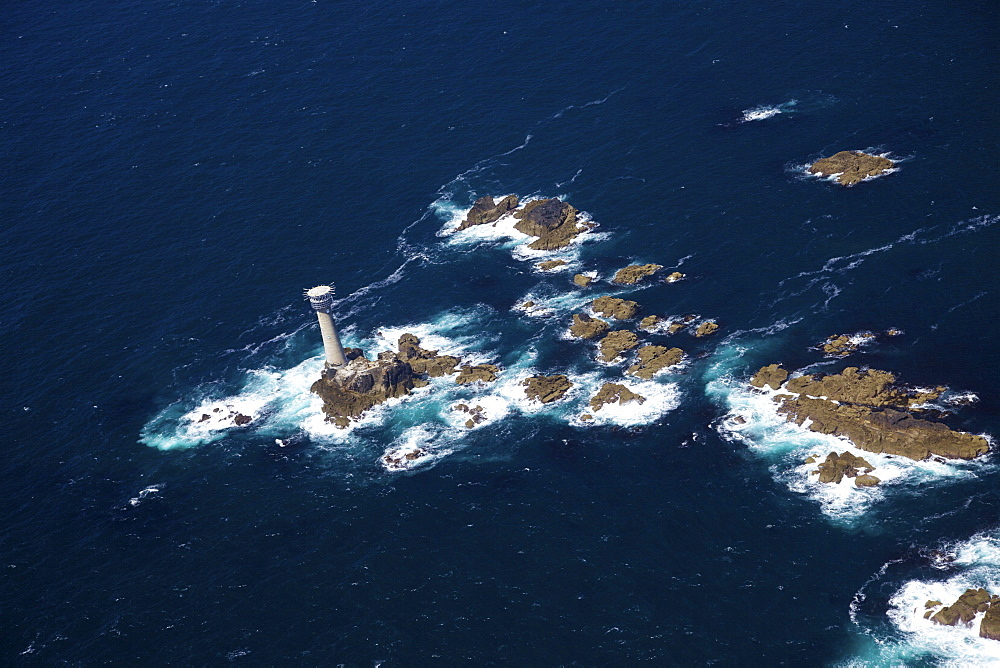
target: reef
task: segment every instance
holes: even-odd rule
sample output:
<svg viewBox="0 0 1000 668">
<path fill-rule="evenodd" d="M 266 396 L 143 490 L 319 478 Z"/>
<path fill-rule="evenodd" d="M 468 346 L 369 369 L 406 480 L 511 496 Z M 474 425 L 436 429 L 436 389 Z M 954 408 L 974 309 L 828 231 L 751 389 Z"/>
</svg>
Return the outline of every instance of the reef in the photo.
<svg viewBox="0 0 1000 668">
<path fill-rule="evenodd" d="M 466 364 L 462 366 L 460 371 L 456 379 L 456 384 L 466 384 L 476 382 L 482 382 L 486 383 L 495 381 L 499 370 L 497 366 L 489 364 L 471 365 Z"/>
<path fill-rule="evenodd" d="M 385 351 L 379 354 L 376 360 L 368 360 L 359 349 L 346 349 L 348 363 L 343 367 L 325 369 L 322 377 L 311 385 L 311 391 L 319 395 L 323 402 L 323 410 L 327 420 L 342 428 L 347 427 L 352 419 L 357 419 L 367 410 L 390 399 L 406 396 L 414 389 L 427 384 L 426 377 L 437 377 L 453 373 L 459 362 L 457 358 L 421 348 L 419 338 L 407 332 L 398 339 L 398 352 Z"/>
<path fill-rule="evenodd" d="M 596 299 L 591 302 L 591 307 L 595 312 L 607 317 L 611 317 L 617 319 L 629 319 L 635 316 L 639 308 L 638 302 L 607 296 L 603 296 Z"/>
<path fill-rule="evenodd" d="M 664 280 L 667 283 L 673 283 L 682 280 L 686 275 L 678 271 L 674 271 L 667 276 Z"/>
<path fill-rule="evenodd" d="M 853 336 L 854 337 L 845 334 L 837 335 L 832 335 L 825 340 L 821 346 L 823 351 L 828 355 L 836 357 L 845 357 L 855 352 L 862 346 L 874 339 L 876 335 L 866 332 Z"/>
<path fill-rule="evenodd" d="M 694 335 L 699 338 L 713 334 L 719 329 L 719 325 L 713 321 L 709 320 L 701 323 L 697 328 Z"/>
<path fill-rule="evenodd" d="M 564 260 L 551 260 L 547 261 L 543 261 L 536 264 L 537 268 L 542 271 L 551 271 L 559 267 L 566 265 L 568 263 Z"/>
<path fill-rule="evenodd" d="M 839 454 L 834 451 L 829 453 L 825 461 L 819 464 L 814 474 L 818 474 L 820 483 L 840 483 L 844 477 L 853 478 L 857 487 L 869 487 L 879 484 L 881 480 L 870 474 L 875 468 L 866 460 L 845 451 Z M 811 457 L 806 459 L 806 463 L 814 463 L 815 459 Z"/>
<path fill-rule="evenodd" d="M 808 167 L 808 171 L 813 174 L 820 175 L 829 175 L 838 174 L 837 181 L 842 185 L 848 186 L 853 185 L 869 177 L 877 176 L 894 167 L 894 162 L 885 157 L 868 154 L 857 151 L 841 151 L 829 157 L 820 159 Z"/>
<path fill-rule="evenodd" d="M 582 274 L 576 274 L 573 278 L 573 283 L 581 287 L 588 287 L 594 279 L 592 277 Z"/>
<path fill-rule="evenodd" d="M 698 317 L 693 314 L 688 314 L 678 319 L 672 319 L 667 326 L 666 330 L 668 334 L 675 334 L 684 329 Z"/>
<path fill-rule="evenodd" d="M 627 330 L 617 330 L 609 333 L 598 343 L 602 360 L 610 363 L 622 353 L 638 346 L 638 338 L 636 334 Z"/>
<path fill-rule="evenodd" d="M 896 384 L 894 376 L 889 372 L 848 367 L 838 374 L 819 374 L 805 375 L 787 380 L 788 372 L 775 364 L 760 369 L 750 382 L 754 386 L 783 390 L 772 398 L 778 405 L 778 412 L 788 420 L 818 433 L 830 434 L 848 439 L 858 448 L 871 452 L 897 455 L 920 461 L 933 455 L 945 458 L 971 459 L 989 451 L 989 444 L 984 437 L 963 432 L 953 431 L 943 424 L 918 417 L 921 405 L 938 397 L 946 388 L 940 387 L 930 391 L 909 388 Z"/>
<path fill-rule="evenodd" d="M 583 314 L 577 313 L 573 315 L 573 322 L 569 330 L 570 335 L 576 338 L 585 339 L 594 339 L 603 335 L 610 329 L 610 325 L 606 321 Z"/>
<path fill-rule="evenodd" d="M 624 385 L 610 382 L 606 382 L 598 392 L 590 400 L 590 405 L 593 411 L 598 411 L 605 405 L 611 403 L 616 403 L 624 404 L 633 401 L 635 401 L 641 404 L 645 401 L 645 397 L 635 393 L 630 390 Z"/>
<path fill-rule="evenodd" d="M 678 364 L 683 358 L 684 352 L 679 348 L 668 348 L 657 345 L 645 345 L 637 350 L 637 363 L 628 368 L 626 373 L 647 380 L 652 379 L 655 374 L 665 368 Z"/>
<path fill-rule="evenodd" d="M 562 248 L 570 244 L 576 236 L 592 228 L 592 224 L 578 221 L 577 209 L 558 199 L 544 199 L 530 202 L 513 214 L 518 220 L 514 227 L 522 233 L 539 238 L 529 244 L 528 247 L 534 250 L 554 250 Z"/>
<path fill-rule="evenodd" d="M 631 265 L 617 271 L 612 280 L 613 283 L 620 284 L 635 284 L 647 277 L 653 275 L 658 271 L 663 268 L 662 265 L 654 264 L 646 264 L 644 265 Z"/>
<path fill-rule="evenodd" d="M 654 315 L 649 315 L 642 319 L 639 324 L 639 328 L 646 331 L 653 331 L 657 328 L 661 321 L 661 317 Z"/>
<path fill-rule="evenodd" d="M 457 231 L 461 231 L 473 226 L 492 223 L 497 221 L 505 214 L 515 209 L 518 205 L 519 199 L 514 195 L 508 195 L 497 204 L 491 196 L 485 196 L 476 200 L 466 217 L 459 227 Z"/>
<path fill-rule="evenodd" d="M 480 424 L 486 421 L 485 410 L 482 406 L 478 405 L 470 407 L 466 404 L 459 404 L 453 407 L 453 410 L 465 412 L 469 414 L 470 418 L 466 420 L 465 427 L 471 429 Z"/>
<path fill-rule="evenodd" d="M 529 399 L 537 400 L 542 403 L 549 403 L 557 400 L 563 397 L 572 386 L 572 383 L 566 375 L 558 374 L 550 376 L 533 376 L 526 379 L 522 383 L 525 387 L 525 393 Z"/>
<path fill-rule="evenodd" d="M 933 600 L 925 604 L 926 611 L 924 617 L 937 624 L 948 626 L 955 626 L 959 624 L 970 625 L 975 619 L 977 614 L 984 613 L 980 623 L 979 637 L 1000 641 L 1000 596 L 991 594 L 988 590 L 982 588 L 976 589 L 969 588 L 953 604 L 935 612 L 933 609 L 941 605 L 941 601 Z"/>
</svg>

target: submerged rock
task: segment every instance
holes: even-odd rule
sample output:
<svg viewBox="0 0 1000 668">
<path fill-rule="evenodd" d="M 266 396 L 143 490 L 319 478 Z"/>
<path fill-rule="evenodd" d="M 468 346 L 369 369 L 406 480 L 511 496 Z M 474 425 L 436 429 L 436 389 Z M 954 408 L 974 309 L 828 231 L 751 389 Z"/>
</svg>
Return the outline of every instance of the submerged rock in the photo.
<svg viewBox="0 0 1000 668">
<path fill-rule="evenodd" d="M 576 274 L 573 278 L 573 283 L 581 287 L 588 287 L 594 279 L 592 277 L 582 274 Z"/>
<path fill-rule="evenodd" d="M 628 368 L 627 373 L 647 380 L 652 379 L 655 374 L 662 369 L 678 364 L 683 358 L 683 351 L 679 348 L 668 348 L 656 345 L 647 345 L 640 348 L 637 352 L 638 359 L 637 363 Z"/>
<path fill-rule="evenodd" d="M 584 339 L 594 339 L 600 337 L 610 329 L 610 325 L 606 321 L 594 318 L 586 314 L 577 313 L 573 315 L 573 322 L 569 331 L 572 337 Z"/>
<path fill-rule="evenodd" d="M 529 399 L 537 400 L 542 403 L 548 403 L 561 399 L 572 386 L 567 376 L 560 374 L 549 376 L 533 376 L 526 379 L 522 383 L 525 387 L 525 393 Z"/>
<path fill-rule="evenodd" d="M 605 405 L 609 403 L 616 403 L 624 404 L 633 401 L 635 401 L 641 404 L 645 401 L 645 397 L 633 392 L 623 385 L 614 383 L 606 382 L 594 397 L 591 398 L 590 405 L 593 411 L 598 411 Z"/>
<path fill-rule="evenodd" d="M 466 384 L 474 382 L 482 382 L 486 383 L 495 381 L 499 370 L 497 366 L 489 364 L 473 365 L 462 365 L 460 372 L 456 378 L 456 384 Z"/>
<path fill-rule="evenodd" d="M 639 307 L 638 303 L 630 300 L 626 300 L 609 296 L 603 296 L 596 299 L 591 302 L 591 307 L 595 312 L 608 317 L 612 317 L 618 319 L 629 319 L 635 316 L 638 311 Z"/>
<path fill-rule="evenodd" d="M 820 175 L 828 175 L 839 174 L 837 181 L 842 185 L 848 186 L 853 185 L 868 177 L 873 177 L 881 174 L 893 167 L 895 163 L 887 158 L 856 151 L 841 151 L 829 157 L 820 159 L 807 168 L 810 173 Z"/>
<path fill-rule="evenodd" d="M 520 221 L 515 224 L 515 229 L 527 235 L 540 237 L 527 246 L 534 250 L 555 250 L 569 245 L 576 236 L 592 228 L 590 224 L 579 222 L 577 218 L 577 209 L 558 199 L 545 199 L 530 202 L 512 215 Z"/>
<path fill-rule="evenodd" d="M 462 231 L 472 226 L 493 223 L 500 219 L 503 215 L 516 208 L 518 204 L 518 198 L 514 195 L 509 195 L 496 204 L 491 196 L 483 196 L 476 201 L 457 231 Z"/>
<path fill-rule="evenodd" d="M 920 461 L 932 455 L 946 458 L 971 459 L 988 451 L 990 445 L 984 437 L 967 433 L 953 431 L 943 424 L 915 417 L 912 412 L 919 410 L 919 405 L 942 392 L 945 388 L 927 392 L 895 385 L 895 377 L 888 372 L 847 367 L 840 374 L 820 375 L 806 375 L 790 379 L 779 387 L 786 392 L 772 397 L 778 405 L 778 412 L 788 420 L 800 425 L 808 424 L 809 430 L 847 438 L 858 448 L 872 452 L 898 455 Z M 775 389 L 785 370 L 773 365 L 759 370 L 751 382 L 757 387 L 769 386 Z"/>
<path fill-rule="evenodd" d="M 568 263 L 564 260 L 551 260 L 547 261 L 543 261 L 536 264 L 536 267 L 543 271 L 551 271 L 559 267 L 566 265 Z"/>
<path fill-rule="evenodd" d="M 662 265 L 654 264 L 646 264 L 644 265 L 633 265 L 620 269 L 615 275 L 612 280 L 613 283 L 622 284 L 634 284 L 646 277 L 653 275 L 662 268 Z"/>
<path fill-rule="evenodd" d="M 601 356 L 604 361 L 610 362 L 617 358 L 621 353 L 631 349 L 638 345 L 638 338 L 636 334 L 627 330 L 618 330 L 608 333 L 599 343 L 599 347 Z"/>
</svg>

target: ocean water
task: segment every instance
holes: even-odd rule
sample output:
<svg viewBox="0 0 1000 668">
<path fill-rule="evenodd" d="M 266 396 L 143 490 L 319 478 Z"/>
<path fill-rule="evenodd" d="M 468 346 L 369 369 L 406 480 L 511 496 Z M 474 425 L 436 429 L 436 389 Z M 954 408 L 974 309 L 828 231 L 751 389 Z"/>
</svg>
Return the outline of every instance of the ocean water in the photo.
<svg viewBox="0 0 1000 668">
<path fill-rule="evenodd" d="M 934 627 L 922 620 L 923 600 L 1000 583 L 997 456 L 968 463 L 878 461 L 886 483 L 872 490 L 818 487 L 800 460 L 849 445 L 786 425 L 744 381 L 764 363 L 817 371 L 871 365 L 918 386 L 948 385 L 949 426 L 976 433 L 1000 435 L 997 334 L 1000 203 L 997 186 L 996 9 L 992 3 L 531 3 L 250 2 L 24 4 L 6 9 L 0 63 L 0 210 L 5 216 L 0 323 L 5 355 L 0 650 L 4 665 L 187 664 L 857 665 L 984 665 L 1000 663 L 1000 649 L 968 629 Z M 328 281 L 338 286 L 335 312 L 345 343 L 376 353 L 413 331 L 426 346 L 503 369 L 494 385 L 457 386 L 443 378 L 339 431 L 325 422 L 309 387 L 323 366 L 318 328 L 301 290 Z M 566 337 L 570 317 L 600 293 L 635 299 L 647 314 L 716 320 L 715 336 L 642 334 L 643 341 L 684 348 L 685 363 L 648 381 L 624 380 L 646 402 L 606 408 L 583 422 L 589 396 L 633 362 L 599 363 L 594 344 Z M 565 198 L 597 226 L 557 254 L 533 253 L 509 221 L 457 233 L 455 228 L 476 197 Z M 811 160 L 850 148 L 896 159 L 894 172 L 848 189 L 804 173 Z M 519 382 L 536 373 L 566 373 L 575 384 L 565 400 L 547 407 L 526 401 Z M 686 274 L 679 283 L 609 284 L 618 267 L 649 261 Z M 846 361 L 826 359 L 814 347 L 833 333 L 877 335 Z M 408 471 L 387 471 L 382 455 L 417 445 L 429 453 Z M 246 428 L 196 420 L 216 408 L 252 416 Z M 482 406 L 486 421 L 468 430 L 460 403 Z M 568 265 L 543 273 L 533 265 L 554 256 Z M 570 282 L 581 271 L 597 279 L 586 291 Z"/>
</svg>

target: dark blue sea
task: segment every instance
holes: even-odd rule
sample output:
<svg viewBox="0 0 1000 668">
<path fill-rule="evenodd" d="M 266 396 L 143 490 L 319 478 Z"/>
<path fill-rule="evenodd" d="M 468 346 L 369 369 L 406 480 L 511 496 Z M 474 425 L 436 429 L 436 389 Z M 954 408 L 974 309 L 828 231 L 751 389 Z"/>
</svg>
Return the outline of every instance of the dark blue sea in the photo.
<svg viewBox="0 0 1000 668">
<path fill-rule="evenodd" d="M 833 372 L 847 365 L 887 369 L 908 385 L 948 387 L 951 399 L 976 398 L 945 420 L 953 429 L 1000 436 L 1000 224 L 997 5 L 992 2 L 531 2 L 239 1 L 6 3 L 0 28 L 0 245 L 3 439 L 0 539 L 0 662 L 4 665 L 569 665 L 880 666 L 1000 664 L 1000 643 L 922 619 L 925 599 L 955 599 L 968 586 L 1000 587 L 1000 469 L 995 453 L 969 463 L 878 459 L 886 480 L 870 490 L 816 484 L 801 461 L 831 448 L 831 439 L 784 423 L 745 382 L 763 364 Z M 459 386 L 446 377 L 340 431 L 324 421 L 319 399 L 308 391 L 324 364 L 319 329 L 302 289 L 336 283 L 335 315 L 345 343 L 376 354 L 410 331 L 427 347 L 502 368 L 494 384 Z M 710 337 L 642 333 L 643 342 L 683 347 L 685 363 L 648 381 L 623 380 L 624 363 L 600 364 L 593 343 L 566 338 L 570 316 L 602 293 L 636 300 L 646 316 L 712 318 L 721 328 Z M 508 223 L 454 232 L 473 200 L 508 195 L 567 200 L 598 226 L 561 252 L 535 253 Z M 840 150 L 864 150 L 896 161 L 893 172 L 849 188 L 806 174 L 805 165 Z M 544 406 L 526 400 L 520 382 L 535 373 L 568 375 L 575 386 L 563 401 Z M 589 396 L 605 381 L 624 381 L 647 399 L 581 419 Z M 615 287 L 608 280 L 618 268 L 653 262 L 686 278 Z M 814 347 L 831 334 L 877 335 L 848 360 L 830 360 Z M 193 418 L 218 407 L 253 416 L 243 427 L 208 428 Z M 383 453 L 417 445 L 429 455 L 408 471 L 386 470 Z M 482 405 L 487 421 L 469 430 L 454 404 Z M 597 278 L 585 291 L 570 280 L 584 271 Z M 534 265 L 552 257 L 568 263 L 548 273 Z"/>
</svg>

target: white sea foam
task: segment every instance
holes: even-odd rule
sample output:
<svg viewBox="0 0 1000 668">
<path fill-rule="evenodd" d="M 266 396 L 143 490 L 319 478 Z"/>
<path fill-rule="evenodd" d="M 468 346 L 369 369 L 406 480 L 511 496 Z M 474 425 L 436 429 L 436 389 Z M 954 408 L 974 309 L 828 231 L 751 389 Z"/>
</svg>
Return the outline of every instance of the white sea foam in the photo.
<svg viewBox="0 0 1000 668">
<path fill-rule="evenodd" d="M 140 491 L 138 495 L 129 499 L 128 505 L 131 507 L 136 507 L 140 505 L 144 499 L 152 495 L 161 493 L 163 486 L 161 485 L 152 485 L 147 487 Z"/>
<path fill-rule="evenodd" d="M 783 113 L 794 111 L 798 101 L 793 99 L 777 105 L 759 105 L 743 111 L 740 122 L 743 123 L 768 119 Z"/>
<path fill-rule="evenodd" d="M 951 605 L 969 588 L 985 588 L 992 593 L 1000 593 L 1000 536 L 995 532 L 974 535 L 970 540 L 947 547 L 943 551 L 954 554 L 954 561 L 947 564 L 950 576 L 942 580 L 913 580 L 904 584 L 890 599 L 886 615 L 905 637 L 905 648 L 910 655 L 936 656 L 946 666 L 971 666 L 1000 665 L 1000 642 L 978 637 L 981 614 L 969 625 L 943 626 L 924 618 L 926 601 L 941 601 L 943 605 L 932 608 L 935 613 L 944 605 Z"/>
<path fill-rule="evenodd" d="M 379 460 L 383 467 L 388 471 L 397 472 L 423 468 L 454 452 L 453 443 L 453 437 L 437 426 L 425 425 L 419 425 L 405 430 L 385 451 Z"/>
</svg>

